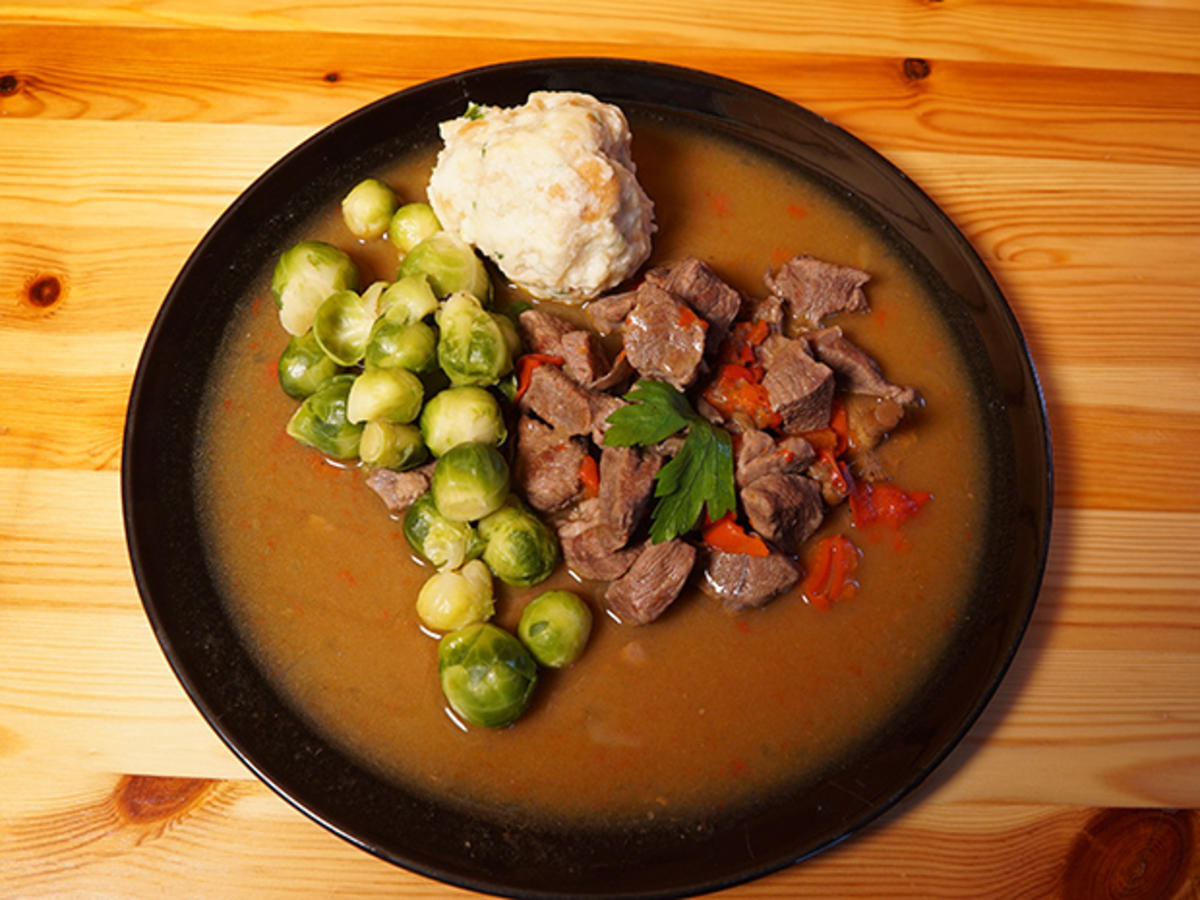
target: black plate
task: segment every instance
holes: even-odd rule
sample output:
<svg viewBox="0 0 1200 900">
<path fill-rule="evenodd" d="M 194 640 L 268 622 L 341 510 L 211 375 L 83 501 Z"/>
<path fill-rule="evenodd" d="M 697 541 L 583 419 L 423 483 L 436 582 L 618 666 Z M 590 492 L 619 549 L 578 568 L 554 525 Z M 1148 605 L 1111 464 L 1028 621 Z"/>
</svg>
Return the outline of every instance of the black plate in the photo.
<svg viewBox="0 0 1200 900">
<path fill-rule="evenodd" d="M 720 888 L 770 872 L 830 847 L 870 822 L 920 783 L 965 733 L 994 691 L 1013 656 L 1036 599 L 1049 536 L 1051 492 L 1049 441 L 1040 389 L 1023 338 L 998 288 L 967 242 L 935 204 L 893 166 L 848 133 L 790 102 L 738 83 L 690 70 L 621 60 L 570 59 L 523 62 L 474 70 L 414 87 L 370 105 L 328 127 L 282 159 L 240 196 L 198 245 L 174 284 L 153 325 L 134 381 L 125 434 L 122 482 L 128 544 L 139 591 L 162 648 L 187 692 L 217 733 L 262 780 L 317 822 L 374 854 L 429 876 L 472 889 L 517 896 L 679 896 Z M 681 828 L 659 826 L 616 831 L 532 826 L 515 828 L 501 816 L 470 818 L 381 780 L 331 746 L 284 703 L 243 646 L 208 571 L 195 509 L 191 464 L 201 400 L 209 373 L 198 361 L 212 360 L 236 303 L 297 227 L 354 183 L 409 147 L 432 142 L 438 122 L 461 114 L 468 100 L 511 106 L 538 89 L 585 91 L 637 113 L 701 127 L 775 155 L 830 187 L 875 227 L 924 279 L 974 367 L 993 461 L 993 505 L 984 563 L 964 626 L 931 683 L 874 741 L 817 783 L 766 805 Z"/>
</svg>

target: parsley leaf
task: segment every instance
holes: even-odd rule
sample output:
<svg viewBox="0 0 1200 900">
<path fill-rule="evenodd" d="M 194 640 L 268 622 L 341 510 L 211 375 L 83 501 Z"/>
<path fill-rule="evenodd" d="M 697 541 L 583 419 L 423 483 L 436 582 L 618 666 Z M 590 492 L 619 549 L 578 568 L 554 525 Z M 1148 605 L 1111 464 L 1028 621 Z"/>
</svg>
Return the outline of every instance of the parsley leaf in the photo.
<svg viewBox="0 0 1200 900">
<path fill-rule="evenodd" d="M 640 381 L 623 398 L 631 403 L 614 411 L 607 420 L 611 427 L 605 433 L 604 444 L 611 446 L 652 445 L 687 427 L 691 421 L 698 417 L 682 394 L 667 384 L 655 381 Z"/>
<path fill-rule="evenodd" d="M 603 442 L 609 446 L 652 445 L 687 427 L 687 435 L 679 452 L 656 474 L 655 495 L 657 502 L 651 514 L 650 536 L 653 543 L 668 541 L 693 528 L 706 505 L 710 519 L 716 520 L 735 508 L 732 442 L 727 432 L 710 424 L 693 410 L 683 394 L 663 382 L 641 381 L 623 398 L 631 402 L 608 416 L 609 427 Z"/>
</svg>

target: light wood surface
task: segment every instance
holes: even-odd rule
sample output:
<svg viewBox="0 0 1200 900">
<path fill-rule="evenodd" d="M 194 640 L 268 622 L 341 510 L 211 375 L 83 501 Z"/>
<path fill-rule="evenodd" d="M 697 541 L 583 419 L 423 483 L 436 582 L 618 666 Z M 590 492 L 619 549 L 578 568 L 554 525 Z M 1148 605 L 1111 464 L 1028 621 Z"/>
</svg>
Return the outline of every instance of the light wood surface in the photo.
<svg viewBox="0 0 1200 900">
<path fill-rule="evenodd" d="M 996 276 L 1027 336 L 1043 380 L 1055 447 L 1058 508 L 1041 602 L 1008 678 L 969 736 L 923 788 L 859 837 L 807 863 L 726 892 L 728 896 L 965 897 L 1200 897 L 1200 238 L 1200 4 L 1192 0 L 924 0 L 704 3 L 671 0 L 396 4 L 168 0 L 123 5 L 77 0 L 0 1 L 0 896 L 449 896 L 466 894 L 371 858 L 314 825 L 253 779 L 204 723 L 170 673 L 139 604 L 124 545 L 118 482 L 124 408 L 142 341 L 175 273 L 218 214 L 267 166 L 310 134 L 363 104 L 420 81 L 489 62 L 561 55 L 623 56 L 682 64 L 746 81 L 799 102 L 859 135 L 907 172 L 958 223 Z"/>
</svg>

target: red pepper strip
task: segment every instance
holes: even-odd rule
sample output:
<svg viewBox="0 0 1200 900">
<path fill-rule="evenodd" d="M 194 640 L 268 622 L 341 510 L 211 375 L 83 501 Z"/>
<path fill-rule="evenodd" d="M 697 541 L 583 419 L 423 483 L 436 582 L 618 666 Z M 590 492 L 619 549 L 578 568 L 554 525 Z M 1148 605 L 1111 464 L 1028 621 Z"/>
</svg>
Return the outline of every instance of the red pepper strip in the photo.
<svg viewBox="0 0 1200 900">
<path fill-rule="evenodd" d="M 698 323 L 703 331 L 707 331 L 708 326 L 708 322 L 695 314 L 686 304 L 681 304 L 678 322 L 679 327 L 684 328 L 688 328 L 694 323 Z"/>
<path fill-rule="evenodd" d="M 717 377 L 704 392 L 704 398 L 715 408 L 727 416 L 739 411 L 752 418 L 759 428 L 774 427 L 780 425 L 781 417 L 771 409 L 769 395 L 752 370 L 737 364 L 723 364 L 720 369 Z"/>
<path fill-rule="evenodd" d="M 824 538 L 817 545 L 816 558 L 801 583 L 801 589 L 806 600 L 812 605 L 827 611 L 833 602 L 852 598 L 857 590 L 857 583 L 850 577 L 857 568 L 859 556 L 858 548 L 845 536 L 837 535 Z"/>
<path fill-rule="evenodd" d="M 585 496 L 590 498 L 599 496 L 599 478 L 598 465 L 594 457 L 589 455 L 584 457 L 579 469 L 579 478 L 583 485 Z"/>
<path fill-rule="evenodd" d="M 732 511 L 705 528 L 703 532 L 703 540 L 709 546 L 725 552 L 742 554 L 757 557 L 768 557 L 770 552 L 764 541 L 756 535 L 749 534 L 736 522 Z"/>
<path fill-rule="evenodd" d="M 842 495 L 848 494 L 850 489 L 842 467 L 835 457 L 835 450 L 823 446 L 818 452 L 818 458 L 830 467 L 830 480 L 834 488 Z"/>
<path fill-rule="evenodd" d="M 836 443 L 833 455 L 840 457 L 847 449 L 849 445 L 848 418 L 844 406 L 839 399 L 835 398 L 833 402 L 831 415 L 830 428 L 836 436 Z"/>
<path fill-rule="evenodd" d="M 540 353 L 531 353 L 518 357 L 516 363 L 518 384 L 514 400 L 520 400 L 529 386 L 534 369 L 543 364 L 562 365 L 565 361 L 563 357 Z"/>
<path fill-rule="evenodd" d="M 855 526 L 861 528 L 877 522 L 881 522 L 895 528 L 919 512 L 922 507 L 931 497 L 930 493 L 921 491 L 913 492 L 905 491 L 888 482 L 854 482 L 850 485 L 849 502 Z"/>
</svg>

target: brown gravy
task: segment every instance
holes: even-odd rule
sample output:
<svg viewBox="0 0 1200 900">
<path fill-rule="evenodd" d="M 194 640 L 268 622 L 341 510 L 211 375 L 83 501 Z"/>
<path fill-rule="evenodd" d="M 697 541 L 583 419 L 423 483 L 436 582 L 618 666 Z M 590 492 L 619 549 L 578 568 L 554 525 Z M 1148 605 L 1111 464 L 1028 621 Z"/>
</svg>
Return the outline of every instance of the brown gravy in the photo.
<svg viewBox="0 0 1200 900">
<path fill-rule="evenodd" d="M 421 631 L 414 609 L 415 593 L 430 571 L 414 561 L 400 530 L 355 471 L 337 468 L 283 434 L 294 405 L 279 389 L 274 368 L 286 341 L 263 278 L 229 332 L 219 373 L 211 386 L 198 465 L 208 540 L 230 609 L 269 676 L 321 732 L 385 776 L 456 801 L 562 819 L 684 816 L 701 808 L 726 807 L 810 776 L 871 732 L 921 686 L 953 632 L 972 581 L 987 500 L 977 405 L 959 353 L 920 286 L 878 237 L 815 185 L 756 155 L 710 138 L 634 119 L 635 155 L 659 222 L 654 262 L 699 255 L 742 291 L 762 295 L 762 270 L 800 252 L 871 271 L 871 313 L 836 322 L 880 360 L 890 380 L 919 388 L 927 404 L 880 452 L 898 485 L 935 494 L 919 515 L 903 525 L 901 547 L 890 532 L 857 532 L 842 509 L 830 518 L 820 533 L 846 532 L 863 550 L 857 597 L 821 612 L 793 594 L 737 617 L 693 591 L 657 622 L 641 628 L 619 625 L 602 614 L 597 592 L 561 571 L 537 588 L 500 592 L 499 623 L 513 628 L 524 602 L 551 586 L 570 586 L 591 597 L 597 615 L 593 639 L 580 661 L 564 672 L 543 672 L 531 710 L 506 731 L 463 730 L 446 712 L 436 673 L 436 640 Z M 366 279 L 394 275 L 395 261 L 386 246 L 363 253 L 332 211 L 301 236 L 325 238 L 352 251 Z M 407 198 L 421 198 L 431 156 L 425 155 L 383 175 Z"/>
</svg>

